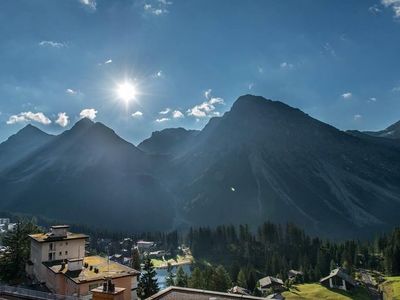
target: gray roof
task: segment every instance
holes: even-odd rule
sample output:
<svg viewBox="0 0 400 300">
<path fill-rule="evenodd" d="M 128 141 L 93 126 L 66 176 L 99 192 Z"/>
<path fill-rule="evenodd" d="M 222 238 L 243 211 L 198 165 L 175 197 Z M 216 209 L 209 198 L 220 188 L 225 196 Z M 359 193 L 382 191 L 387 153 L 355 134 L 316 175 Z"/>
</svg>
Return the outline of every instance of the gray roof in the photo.
<svg viewBox="0 0 400 300">
<path fill-rule="evenodd" d="M 337 269 L 332 270 L 330 274 L 327 276 L 321 279 L 320 282 L 321 283 L 333 277 L 337 276 L 341 278 L 354 286 L 356 286 L 356 281 L 341 268 L 337 268 Z"/>
<path fill-rule="evenodd" d="M 283 281 L 280 279 L 275 277 L 269 276 L 262 278 L 259 281 L 261 289 L 262 288 L 266 286 L 268 286 L 272 284 L 276 284 L 283 285 Z"/>
</svg>

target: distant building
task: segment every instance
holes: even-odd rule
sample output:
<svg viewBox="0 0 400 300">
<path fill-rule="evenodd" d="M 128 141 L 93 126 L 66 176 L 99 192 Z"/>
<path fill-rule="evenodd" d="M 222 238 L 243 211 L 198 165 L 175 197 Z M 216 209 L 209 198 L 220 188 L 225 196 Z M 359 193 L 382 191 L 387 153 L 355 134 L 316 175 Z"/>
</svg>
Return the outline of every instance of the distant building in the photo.
<svg viewBox="0 0 400 300">
<path fill-rule="evenodd" d="M 266 291 L 269 289 L 277 290 L 281 290 L 284 284 L 282 280 L 278 278 L 270 276 L 268 276 L 259 280 L 259 289 L 264 292 L 265 291 Z"/>
<path fill-rule="evenodd" d="M 136 245 L 140 253 L 147 252 L 155 245 L 155 243 L 151 241 L 147 241 L 141 240 L 137 242 Z"/>
<path fill-rule="evenodd" d="M 304 276 L 303 272 L 295 270 L 294 271 L 293 269 L 288 271 L 288 278 L 291 280 L 299 281 L 303 279 L 303 274 Z"/>
<path fill-rule="evenodd" d="M 0 224 L 3 224 L 8 225 L 10 223 L 10 219 L 8 218 L 0 218 Z"/>
<path fill-rule="evenodd" d="M 239 299 L 258 300 L 266 299 L 265 298 L 236 294 L 225 293 L 206 290 L 194 289 L 190 288 L 186 288 L 171 286 L 159 292 L 154 295 L 147 298 L 146 300 L 204 300 L 208 300 L 212 299 L 217 300 L 235 300 Z"/>
<path fill-rule="evenodd" d="M 250 291 L 244 288 L 237 286 L 235 286 L 228 290 L 228 293 L 242 295 L 249 295 L 251 294 Z"/>
<path fill-rule="evenodd" d="M 321 279 L 320 282 L 323 285 L 330 288 L 336 288 L 340 289 L 345 290 L 345 291 L 350 290 L 356 286 L 357 285 L 356 281 L 341 268 L 337 268 L 337 269 L 332 270 L 330 274 L 324 278 Z"/>
<path fill-rule="evenodd" d="M 30 235 L 31 245 L 30 259 L 27 266 L 27 272 L 31 278 L 38 282 L 43 283 L 54 293 L 63 295 L 80 297 L 89 295 L 91 290 L 103 284 L 105 277 L 112 279 L 118 286 L 124 289 L 123 296 L 123 300 L 137 299 L 136 291 L 137 285 L 137 277 L 140 273 L 133 269 L 99 256 L 89 256 L 85 257 L 85 244 L 88 236 L 83 234 L 72 233 L 68 231 L 69 225 L 60 225 L 58 226 L 52 226 L 50 232 Z"/>
</svg>

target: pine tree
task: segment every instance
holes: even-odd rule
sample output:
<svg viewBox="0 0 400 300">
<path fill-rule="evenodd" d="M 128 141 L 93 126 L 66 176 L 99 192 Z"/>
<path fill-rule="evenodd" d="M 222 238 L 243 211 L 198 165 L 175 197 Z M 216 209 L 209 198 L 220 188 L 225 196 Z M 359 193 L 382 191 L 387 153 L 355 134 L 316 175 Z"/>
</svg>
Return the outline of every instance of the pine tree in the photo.
<svg viewBox="0 0 400 300">
<path fill-rule="evenodd" d="M 242 269 L 240 269 L 240 270 L 237 277 L 237 284 L 238 286 L 246 289 L 248 288 L 247 285 L 247 277 L 245 271 Z"/>
<path fill-rule="evenodd" d="M 202 271 L 197 267 L 193 270 L 193 271 L 188 281 L 188 285 L 190 288 L 205 289 L 206 287 L 206 285 Z"/>
<path fill-rule="evenodd" d="M 159 289 L 156 277 L 156 272 L 150 258 L 146 257 L 144 262 L 144 266 L 142 272 L 138 285 L 138 295 L 141 299 L 145 299 L 151 296 L 159 291 Z"/>
<path fill-rule="evenodd" d="M 140 255 L 138 250 L 136 247 L 133 249 L 132 256 L 132 268 L 138 271 L 142 270 L 141 269 Z"/>
<path fill-rule="evenodd" d="M 188 279 L 186 274 L 181 266 L 180 266 L 177 271 L 176 278 L 176 286 L 183 287 L 187 287 L 188 283 Z"/>
<path fill-rule="evenodd" d="M 213 290 L 223 292 L 227 292 L 228 289 L 231 288 L 231 280 L 229 274 L 226 270 L 222 265 L 219 265 L 214 271 L 212 276 L 213 280 Z"/>
<path fill-rule="evenodd" d="M 30 252 L 30 241 L 27 235 L 40 232 L 40 231 L 33 220 L 20 220 L 17 224 L 15 230 L 7 232 L 3 238 L 2 243 L 7 249 L 3 256 L 0 257 L 0 280 L 13 283 L 19 283 L 25 276 L 25 266 L 28 261 Z"/>
</svg>

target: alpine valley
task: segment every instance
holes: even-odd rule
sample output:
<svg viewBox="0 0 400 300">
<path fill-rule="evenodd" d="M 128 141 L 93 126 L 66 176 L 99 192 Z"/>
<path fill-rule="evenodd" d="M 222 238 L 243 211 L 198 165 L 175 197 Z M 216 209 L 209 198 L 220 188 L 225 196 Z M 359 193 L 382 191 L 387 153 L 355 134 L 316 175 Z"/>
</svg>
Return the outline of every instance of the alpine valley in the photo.
<svg viewBox="0 0 400 300">
<path fill-rule="evenodd" d="M 294 222 L 310 233 L 337 238 L 368 235 L 400 224 L 398 213 L 400 209 L 400 123 L 378 132 L 341 131 L 281 102 L 269 100 L 258 96 L 246 95 L 238 98 L 230 110 L 221 117 L 215 117 L 200 131 L 172 128 L 153 133 L 151 137 L 136 146 L 120 138 L 113 130 L 98 122 L 82 119 L 70 129 L 57 136 L 50 135 L 31 125 L 25 127 L 0 145 L 0 210 L 41 216 L 69 222 L 134 232 L 161 230 L 201 225 L 214 226 L 220 224 L 247 224 L 254 226 L 268 220 L 277 223 Z"/>
</svg>

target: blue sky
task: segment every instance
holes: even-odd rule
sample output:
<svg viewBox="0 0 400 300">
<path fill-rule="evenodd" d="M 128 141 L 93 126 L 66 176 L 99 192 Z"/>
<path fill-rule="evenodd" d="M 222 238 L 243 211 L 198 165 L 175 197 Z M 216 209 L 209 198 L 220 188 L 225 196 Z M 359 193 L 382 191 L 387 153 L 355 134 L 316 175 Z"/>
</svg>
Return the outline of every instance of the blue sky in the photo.
<svg viewBox="0 0 400 300">
<path fill-rule="evenodd" d="M 48 132 L 59 133 L 69 128 L 82 116 L 88 116 L 106 124 L 127 140 L 136 143 L 149 136 L 152 131 L 168 127 L 202 128 L 212 116 L 217 116 L 230 109 L 232 104 L 240 95 L 250 93 L 281 101 L 301 109 L 312 116 L 342 129 L 356 129 L 367 130 L 382 129 L 400 119 L 400 0 L 342 1 L 256 1 L 126 0 L 39 0 L 35 1 L 2 0 L 0 6 L 0 142 L 30 122 Z M 136 96 L 128 102 L 124 101 L 118 93 L 118 88 L 123 82 L 135 87 Z"/>
</svg>

